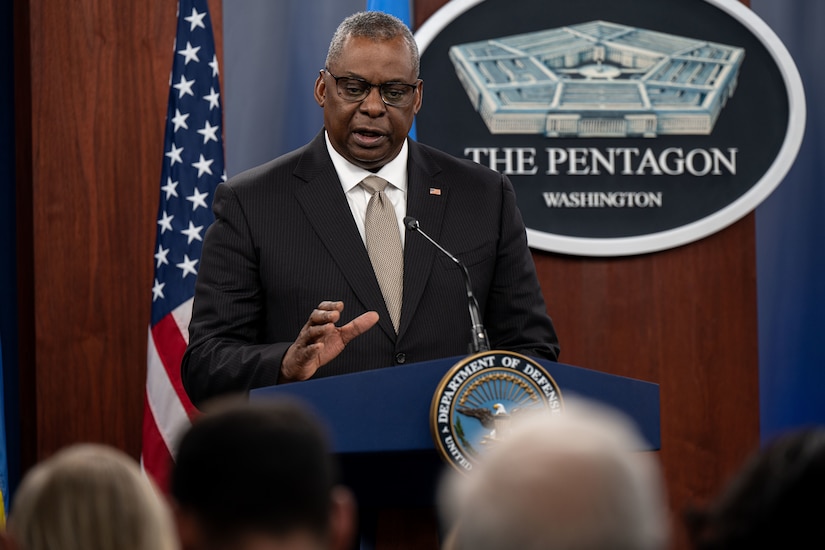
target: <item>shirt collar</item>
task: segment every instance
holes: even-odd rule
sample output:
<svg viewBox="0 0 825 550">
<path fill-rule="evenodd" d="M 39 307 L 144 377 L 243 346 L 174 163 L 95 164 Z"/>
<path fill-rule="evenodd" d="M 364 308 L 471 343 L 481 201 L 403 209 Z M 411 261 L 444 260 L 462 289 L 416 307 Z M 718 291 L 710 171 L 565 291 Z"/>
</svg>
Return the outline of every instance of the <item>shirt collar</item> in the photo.
<svg viewBox="0 0 825 550">
<path fill-rule="evenodd" d="M 324 134 L 327 149 L 340 180 L 345 194 L 356 186 L 368 175 L 375 175 L 381 177 L 400 190 L 406 192 L 407 184 L 408 141 L 405 139 L 400 152 L 395 158 L 375 173 L 366 170 L 351 163 L 336 151 L 330 141 L 326 130 Z"/>
</svg>

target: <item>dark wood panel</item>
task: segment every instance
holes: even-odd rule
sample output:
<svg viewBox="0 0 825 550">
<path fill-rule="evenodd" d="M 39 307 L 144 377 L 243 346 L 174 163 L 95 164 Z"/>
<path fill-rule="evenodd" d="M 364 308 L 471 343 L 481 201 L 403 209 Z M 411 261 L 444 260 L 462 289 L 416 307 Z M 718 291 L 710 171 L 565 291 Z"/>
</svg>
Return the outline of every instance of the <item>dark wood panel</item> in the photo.
<svg viewBox="0 0 825 550">
<path fill-rule="evenodd" d="M 414 26 L 414 31 L 420 27 L 426 20 L 442 6 L 447 3 L 446 0 L 414 0 L 414 12 L 413 16 Z"/>
<path fill-rule="evenodd" d="M 556 323 L 562 347 L 561 361 L 605 372 L 660 383 L 662 449 L 659 454 L 665 472 L 672 511 L 678 515 L 689 505 L 714 495 L 728 475 L 737 468 L 749 451 L 758 443 L 758 371 L 755 262 L 753 215 L 747 217 L 733 226 L 702 241 L 657 254 L 615 259 L 582 259 L 534 251 L 534 258 L 550 311 Z M 682 540 L 681 525 L 675 525 L 677 539 Z"/>
<path fill-rule="evenodd" d="M 114 2 L 68 4 L 46 0 L 31 2 L 33 129 L 34 266 L 37 398 L 39 458 L 64 445 L 81 440 L 105 441 L 138 456 L 145 366 L 146 333 L 154 215 L 160 164 L 165 97 L 153 83 L 168 79 L 175 4 L 147 3 L 125 16 Z"/>
</svg>

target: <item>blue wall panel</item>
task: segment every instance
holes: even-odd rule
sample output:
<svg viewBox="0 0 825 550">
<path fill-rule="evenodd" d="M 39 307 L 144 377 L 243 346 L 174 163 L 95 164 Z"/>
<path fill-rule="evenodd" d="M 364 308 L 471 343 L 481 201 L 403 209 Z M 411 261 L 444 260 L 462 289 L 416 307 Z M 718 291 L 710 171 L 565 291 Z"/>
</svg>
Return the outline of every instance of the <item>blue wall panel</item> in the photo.
<svg viewBox="0 0 825 550">
<path fill-rule="evenodd" d="M 797 161 L 784 181 L 756 211 L 759 331 L 761 430 L 763 440 L 790 427 L 808 424 L 825 424 L 825 241 L 825 103 L 825 75 L 821 56 L 825 49 L 825 3 L 820 0 L 751 0 L 751 8 L 774 29 L 797 63 L 805 87 L 808 111 L 806 133 Z"/>
</svg>

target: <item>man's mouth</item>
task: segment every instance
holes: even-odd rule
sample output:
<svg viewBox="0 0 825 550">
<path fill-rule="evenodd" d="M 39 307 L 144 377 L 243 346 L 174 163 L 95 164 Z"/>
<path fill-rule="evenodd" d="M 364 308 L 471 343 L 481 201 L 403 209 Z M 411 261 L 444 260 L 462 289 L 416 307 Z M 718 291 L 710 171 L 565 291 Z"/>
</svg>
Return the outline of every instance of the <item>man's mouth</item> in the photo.
<svg viewBox="0 0 825 550">
<path fill-rule="evenodd" d="M 373 146 L 382 140 L 386 135 L 377 131 L 365 129 L 354 130 L 353 135 L 358 143 L 363 146 Z"/>
</svg>

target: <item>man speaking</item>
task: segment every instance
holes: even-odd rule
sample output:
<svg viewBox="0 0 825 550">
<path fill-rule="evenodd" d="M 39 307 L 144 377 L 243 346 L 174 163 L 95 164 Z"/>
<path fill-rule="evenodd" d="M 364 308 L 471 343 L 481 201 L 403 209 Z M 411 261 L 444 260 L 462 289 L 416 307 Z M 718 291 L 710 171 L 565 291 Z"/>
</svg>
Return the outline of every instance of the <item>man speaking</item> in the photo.
<svg viewBox="0 0 825 550">
<path fill-rule="evenodd" d="M 466 354 L 471 338 L 464 270 L 417 232 L 407 232 L 404 217 L 416 218 L 418 227 L 459 259 L 467 270 L 490 346 L 555 361 L 559 350 L 555 329 L 546 311 L 511 183 L 502 174 L 407 139 L 413 120 L 422 105 L 423 81 L 419 79 L 419 53 L 411 32 L 401 20 L 380 12 L 361 12 L 344 19 L 332 39 L 325 64 L 314 85 L 314 97 L 324 112 L 324 129 L 304 147 L 245 172 L 218 187 L 213 205 L 216 220 L 206 233 L 190 325 L 190 342 L 181 365 L 184 385 L 195 406 L 212 396 L 265 386 Z"/>
</svg>

